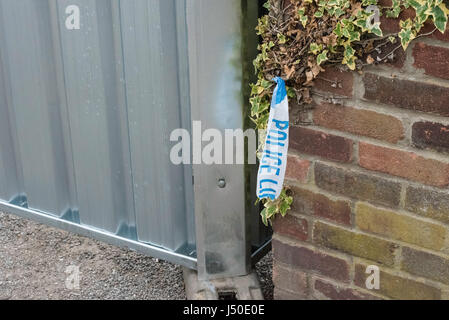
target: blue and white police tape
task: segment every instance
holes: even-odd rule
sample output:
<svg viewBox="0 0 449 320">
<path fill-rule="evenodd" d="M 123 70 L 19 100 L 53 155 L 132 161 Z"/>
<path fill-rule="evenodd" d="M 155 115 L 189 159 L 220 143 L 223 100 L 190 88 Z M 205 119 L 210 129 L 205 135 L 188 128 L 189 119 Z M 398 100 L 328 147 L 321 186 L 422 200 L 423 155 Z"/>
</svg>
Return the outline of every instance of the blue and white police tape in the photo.
<svg viewBox="0 0 449 320">
<path fill-rule="evenodd" d="M 287 162 L 287 157 L 289 142 L 289 113 L 287 92 L 284 80 L 278 77 L 273 80 L 277 83 L 272 100 L 271 107 L 267 129 L 265 144 L 259 166 L 257 185 L 257 195 L 259 199 L 267 198 L 274 200 L 278 198 L 282 192 Z"/>
</svg>

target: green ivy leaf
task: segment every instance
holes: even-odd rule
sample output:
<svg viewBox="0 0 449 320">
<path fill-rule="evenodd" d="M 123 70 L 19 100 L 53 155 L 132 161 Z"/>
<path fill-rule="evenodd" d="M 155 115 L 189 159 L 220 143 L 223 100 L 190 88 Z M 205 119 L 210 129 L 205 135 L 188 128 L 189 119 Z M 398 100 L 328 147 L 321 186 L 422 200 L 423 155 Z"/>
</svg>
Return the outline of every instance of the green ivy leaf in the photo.
<svg viewBox="0 0 449 320">
<path fill-rule="evenodd" d="M 279 41 L 279 44 L 285 44 L 287 41 L 287 37 L 286 39 L 285 35 L 281 34 L 277 34 L 277 37 Z"/>
<path fill-rule="evenodd" d="M 285 201 L 281 203 L 280 208 L 280 212 L 283 218 L 284 217 L 285 217 L 287 213 L 287 212 L 290 208 L 290 205 L 286 202 Z"/>
<path fill-rule="evenodd" d="M 355 70 L 356 66 L 355 61 L 356 63 L 355 51 L 351 46 L 350 44 L 346 44 L 345 46 L 344 57 L 342 63 L 348 66 L 351 70 Z"/>
<path fill-rule="evenodd" d="M 401 41 L 401 44 L 404 50 L 406 50 L 411 41 L 415 38 L 415 36 L 412 31 L 410 27 L 409 29 L 402 29 L 399 33 L 398 35 Z"/>
<path fill-rule="evenodd" d="M 387 17 L 390 18 L 398 18 L 401 11 L 401 2 L 398 0 L 392 0 L 392 5 L 391 9 L 387 11 Z"/>
<path fill-rule="evenodd" d="M 271 203 L 272 205 L 268 207 L 267 208 L 267 218 L 269 219 L 273 217 L 276 213 L 277 209 L 275 204 Z"/>
<path fill-rule="evenodd" d="M 339 37 L 341 37 L 343 34 L 341 22 L 338 22 L 333 32 L 335 34 Z"/>
<path fill-rule="evenodd" d="M 305 14 L 305 10 L 303 9 L 299 9 L 298 12 L 298 17 L 303 27 L 305 28 L 307 24 L 308 20 L 308 18 Z"/>
<path fill-rule="evenodd" d="M 262 219 L 263 224 L 266 226 L 268 226 L 267 208 L 264 208 L 260 214 Z"/>
<path fill-rule="evenodd" d="M 446 5 L 442 4 L 439 4 L 441 5 L 435 7 L 431 10 L 431 14 L 434 22 L 435 27 L 442 33 L 444 33 L 446 29 L 446 26 L 448 21 L 448 17 L 442 7 Z"/>
<path fill-rule="evenodd" d="M 328 50 L 323 50 L 317 57 L 317 64 L 320 65 L 323 63 L 328 60 L 327 54 L 328 52 Z"/>
<path fill-rule="evenodd" d="M 270 9 L 271 5 L 270 6 L 270 1 L 268 1 L 270 0 L 266 1 L 263 5 L 264 8 L 268 10 Z"/>
<path fill-rule="evenodd" d="M 310 45 L 309 52 L 310 52 L 314 54 L 315 55 L 317 55 L 322 49 L 322 45 L 320 44 L 319 46 L 317 43 L 313 43 Z"/>
<path fill-rule="evenodd" d="M 376 35 L 377 36 L 382 37 L 383 35 L 383 33 L 380 27 L 380 23 L 379 22 L 374 24 L 373 23 L 372 29 L 371 27 L 370 32 Z"/>
<path fill-rule="evenodd" d="M 322 8 L 320 8 L 320 9 L 316 11 L 314 15 L 316 18 L 320 18 L 323 17 L 324 13 L 324 9 Z"/>
</svg>

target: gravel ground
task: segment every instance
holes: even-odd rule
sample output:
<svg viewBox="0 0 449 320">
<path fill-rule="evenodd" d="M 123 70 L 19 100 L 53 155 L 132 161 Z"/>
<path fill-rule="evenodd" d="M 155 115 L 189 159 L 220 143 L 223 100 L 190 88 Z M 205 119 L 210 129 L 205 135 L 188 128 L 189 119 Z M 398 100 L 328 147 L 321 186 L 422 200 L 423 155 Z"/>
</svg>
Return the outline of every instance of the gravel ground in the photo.
<svg viewBox="0 0 449 320">
<path fill-rule="evenodd" d="M 0 212 L 0 300 L 9 299 L 114 299 L 179 300 L 186 299 L 181 267 L 128 250 L 119 248 L 7 214 Z M 272 299 L 273 286 L 271 279 L 272 258 L 270 253 L 257 264 L 256 268 L 260 278 L 265 298 Z M 75 275 L 78 267 L 80 274 L 79 289 L 67 289 L 66 282 L 68 277 Z M 77 282 L 68 281 L 69 287 Z"/>
<path fill-rule="evenodd" d="M 272 300 L 273 296 L 274 286 L 272 280 L 272 268 L 273 264 L 272 253 L 270 252 L 256 264 L 256 271 L 258 275 L 262 289 L 265 300 Z"/>
</svg>

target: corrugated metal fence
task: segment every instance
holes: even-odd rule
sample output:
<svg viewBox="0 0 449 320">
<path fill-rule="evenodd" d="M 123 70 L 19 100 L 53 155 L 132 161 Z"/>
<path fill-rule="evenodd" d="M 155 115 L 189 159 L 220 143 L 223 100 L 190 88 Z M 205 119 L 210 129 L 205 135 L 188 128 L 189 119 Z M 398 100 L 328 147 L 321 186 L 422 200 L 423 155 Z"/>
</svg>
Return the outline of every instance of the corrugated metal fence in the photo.
<svg viewBox="0 0 449 320">
<path fill-rule="evenodd" d="M 122 1 L 100 0 L 0 0 L 0 199 L 11 203 L 105 231 L 129 239 L 187 253 L 195 246 L 191 167 L 173 166 L 169 159 L 169 138 L 171 130 L 189 126 L 188 71 L 185 12 L 184 2 L 172 0 L 138 0 Z M 83 13 L 81 30 L 68 30 L 65 25 L 67 15 L 64 10 L 70 5 L 78 5 Z"/>
</svg>

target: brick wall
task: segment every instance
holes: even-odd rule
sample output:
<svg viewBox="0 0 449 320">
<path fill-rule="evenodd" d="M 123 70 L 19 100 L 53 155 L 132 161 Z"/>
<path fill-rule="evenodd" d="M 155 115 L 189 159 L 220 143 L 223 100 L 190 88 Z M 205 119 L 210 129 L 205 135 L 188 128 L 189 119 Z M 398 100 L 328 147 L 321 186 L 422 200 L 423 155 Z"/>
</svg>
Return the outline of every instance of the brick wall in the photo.
<svg viewBox="0 0 449 320">
<path fill-rule="evenodd" d="M 301 119 L 313 122 L 308 126 L 294 125 L 291 129 L 291 144 L 287 175 L 287 182 L 294 194 L 293 211 L 285 218 L 275 218 L 273 240 L 275 299 L 449 299 L 449 31 L 444 35 L 436 33 L 430 37 L 423 37 L 414 42 L 405 54 L 398 51 L 394 60 L 387 64 L 367 67 L 363 73 L 352 73 L 331 69 L 320 75 L 314 88 L 316 107 Z M 368 265 L 377 265 L 380 269 L 380 289 L 368 290 L 365 285 Z M 384 28 L 388 31 L 397 30 L 397 21 L 384 21 Z M 292 120 L 299 115 L 292 105 Z"/>
</svg>

